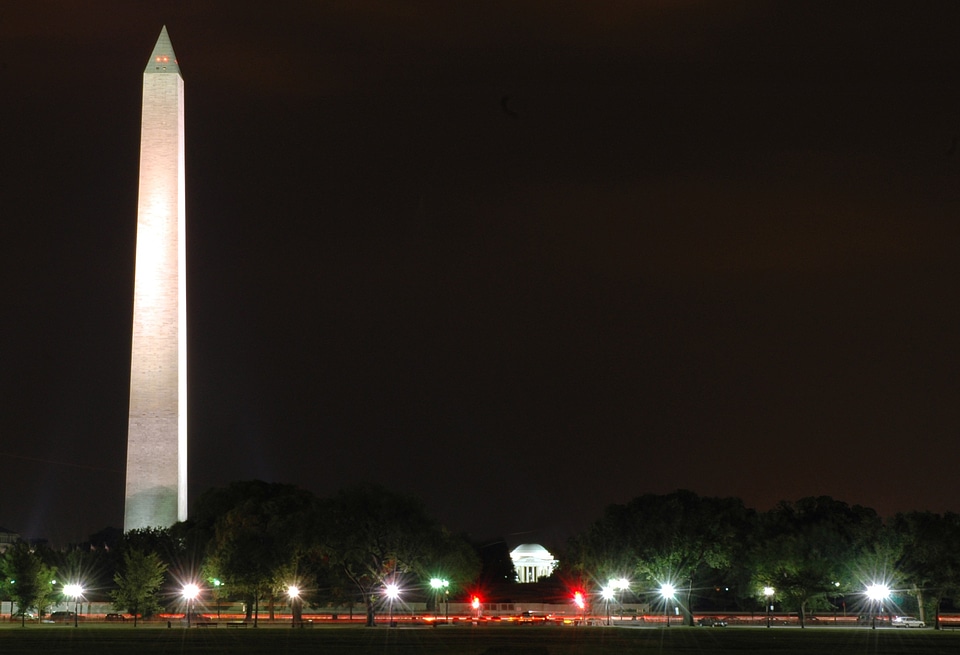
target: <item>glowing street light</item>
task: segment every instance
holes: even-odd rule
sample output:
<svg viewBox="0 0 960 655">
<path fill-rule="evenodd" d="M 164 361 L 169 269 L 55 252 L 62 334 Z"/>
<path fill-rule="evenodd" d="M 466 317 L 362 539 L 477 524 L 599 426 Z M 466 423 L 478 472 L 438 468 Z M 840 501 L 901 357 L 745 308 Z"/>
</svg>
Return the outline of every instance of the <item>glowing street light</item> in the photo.
<svg viewBox="0 0 960 655">
<path fill-rule="evenodd" d="M 613 586 L 613 581 L 609 585 L 601 589 L 601 596 L 605 603 L 607 618 L 607 625 L 609 626 L 611 622 L 611 617 L 609 603 L 614 598 L 615 590 Z"/>
<path fill-rule="evenodd" d="M 200 587 L 194 583 L 189 583 L 184 585 L 181 593 L 187 605 L 187 628 L 190 628 L 192 609 L 193 611 L 193 606 L 196 599 L 200 593 Z"/>
<path fill-rule="evenodd" d="M 874 583 L 866 587 L 866 596 L 878 607 L 873 611 L 872 624 L 872 629 L 876 629 L 876 609 L 882 610 L 882 602 L 889 597 L 890 591 L 889 587 L 887 585 Z"/>
<path fill-rule="evenodd" d="M 217 578 L 209 578 L 208 581 L 212 584 L 214 597 L 216 601 L 217 609 L 217 615 L 218 621 L 221 617 L 221 589 L 220 589 L 223 584 L 221 580 Z"/>
<path fill-rule="evenodd" d="M 775 591 L 774 587 L 768 586 L 763 587 L 763 593 L 765 598 L 766 610 L 766 627 L 770 629 L 771 623 L 771 614 L 773 598 Z"/>
<path fill-rule="evenodd" d="M 664 600 L 666 623 L 666 627 L 670 627 L 670 618 L 668 609 L 669 607 L 669 601 L 674 599 L 676 591 L 675 587 L 670 583 L 664 583 L 660 589 L 660 593 Z"/>
<path fill-rule="evenodd" d="M 445 620 L 449 620 L 448 612 L 449 604 L 448 596 L 449 592 L 449 580 L 438 578 L 432 578 L 430 581 L 430 585 L 435 591 L 437 595 L 437 602 L 439 602 L 439 595 L 441 591 L 444 595 L 445 605 Z"/>
<path fill-rule="evenodd" d="M 610 582 L 610 586 L 615 590 L 619 592 L 618 601 L 620 608 L 620 619 L 623 620 L 623 593 L 630 590 L 630 580 L 625 577 L 622 577 L 618 579 Z"/>
<path fill-rule="evenodd" d="M 384 593 L 389 601 L 389 623 L 390 627 L 396 627 L 396 624 L 393 619 L 393 611 L 394 601 L 399 598 L 400 590 L 398 585 L 394 583 L 390 583 L 385 586 Z"/>
<path fill-rule="evenodd" d="M 296 627 L 298 620 L 298 610 L 300 598 L 300 589 L 295 585 L 290 585 L 287 590 L 287 594 L 290 600 L 292 617 L 292 627 Z"/>
<path fill-rule="evenodd" d="M 63 590 L 63 594 L 68 597 L 73 598 L 75 602 L 74 623 L 74 628 L 78 627 L 78 622 L 79 600 L 83 595 L 84 591 L 81 585 L 77 583 L 65 584 Z"/>
</svg>

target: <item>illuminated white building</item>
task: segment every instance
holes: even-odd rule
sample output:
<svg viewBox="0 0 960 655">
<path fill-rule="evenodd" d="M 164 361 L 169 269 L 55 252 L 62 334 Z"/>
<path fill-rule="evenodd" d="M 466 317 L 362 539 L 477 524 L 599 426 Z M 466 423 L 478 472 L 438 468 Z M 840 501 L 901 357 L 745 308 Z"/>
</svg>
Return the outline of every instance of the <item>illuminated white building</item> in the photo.
<svg viewBox="0 0 960 655">
<path fill-rule="evenodd" d="M 538 544 L 522 544 L 513 550 L 510 554 L 517 576 L 518 583 L 532 583 L 541 578 L 550 576 L 558 564 L 557 560 L 542 546 Z"/>
<path fill-rule="evenodd" d="M 124 530 L 152 527 L 166 527 L 187 518 L 186 297 L 185 234 L 184 107 L 183 79 L 167 31 L 163 26 L 143 75 L 143 87 L 136 257 L 125 501 Z"/>
</svg>

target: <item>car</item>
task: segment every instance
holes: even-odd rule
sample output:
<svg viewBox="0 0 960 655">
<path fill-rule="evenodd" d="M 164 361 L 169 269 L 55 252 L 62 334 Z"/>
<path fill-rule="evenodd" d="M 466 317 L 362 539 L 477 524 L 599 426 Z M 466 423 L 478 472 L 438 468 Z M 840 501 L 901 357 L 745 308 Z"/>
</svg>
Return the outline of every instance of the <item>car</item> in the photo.
<svg viewBox="0 0 960 655">
<path fill-rule="evenodd" d="M 36 612 L 29 610 L 23 610 L 15 613 L 11 618 L 16 621 L 33 621 L 37 620 L 37 616 Z"/>
<path fill-rule="evenodd" d="M 891 622 L 894 627 L 915 628 L 921 628 L 925 627 L 925 623 L 917 618 L 909 616 L 897 616 Z"/>
<path fill-rule="evenodd" d="M 49 621 L 56 623 L 64 623 L 71 622 L 75 621 L 76 615 L 73 611 L 57 611 L 52 613 L 49 617 Z"/>
<path fill-rule="evenodd" d="M 714 617 L 702 617 L 697 621 L 697 625 L 703 627 L 727 627 L 727 622 L 721 619 Z"/>
<path fill-rule="evenodd" d="M 123 622 L 127 620 L 127 618 L 125 615 L 117 613 L 109 613 L 104 616 L 105 621 L 110 622 Z"/>
</svg>

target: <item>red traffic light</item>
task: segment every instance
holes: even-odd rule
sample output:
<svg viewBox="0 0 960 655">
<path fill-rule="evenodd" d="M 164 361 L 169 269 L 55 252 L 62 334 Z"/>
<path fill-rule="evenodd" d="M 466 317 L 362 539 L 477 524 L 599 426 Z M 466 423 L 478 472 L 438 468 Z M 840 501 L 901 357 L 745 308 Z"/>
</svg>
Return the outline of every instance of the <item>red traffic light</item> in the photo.
<svg viewBox="0 0 960 655">
<path fill-rule="evenodd" d="M 480 605 L 480 600 L 478 596 L 473 596 L 472 601 L 472 606 L 474 610 L 475 610 L 479 609 Z"/>
<path fill-rule="evenodd" d="M 576 591 L 573 596 L 574 602 L 579 609 L 584 609 L 585 605 L 584 594 L 580 591 Z"/>
</svg>

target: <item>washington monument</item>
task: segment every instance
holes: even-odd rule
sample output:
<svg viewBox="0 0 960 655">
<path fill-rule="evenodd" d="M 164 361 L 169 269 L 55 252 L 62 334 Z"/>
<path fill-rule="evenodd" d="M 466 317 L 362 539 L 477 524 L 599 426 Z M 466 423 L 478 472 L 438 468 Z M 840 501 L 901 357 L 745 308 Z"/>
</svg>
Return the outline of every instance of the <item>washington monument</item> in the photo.
<svg viewBox="0 0 960 655">
<path fill-rule="evenodd" d="M 167 527 L 187 517 L 186 303 L 184 133 L 184 85 L 172 45 L 164 25 L 143 75 L 138 211 L 125 500 L 124 531 L 149 527 Z"/>
</svg>

